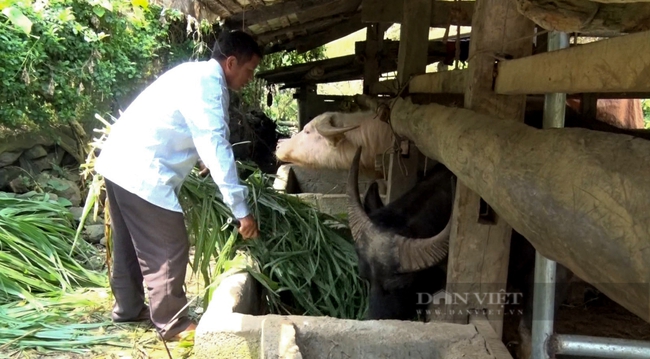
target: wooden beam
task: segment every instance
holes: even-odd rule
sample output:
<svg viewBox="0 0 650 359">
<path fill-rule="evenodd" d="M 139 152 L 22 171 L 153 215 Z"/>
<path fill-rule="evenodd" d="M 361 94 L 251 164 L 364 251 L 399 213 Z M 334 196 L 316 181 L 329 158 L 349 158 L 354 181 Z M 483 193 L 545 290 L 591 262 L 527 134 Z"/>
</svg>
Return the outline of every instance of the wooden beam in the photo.
<svg viewBox="0 0 650 359">
<path fill-rule="evenodd" d="M 359 12 L 346 21 L 336 24 L 330 28 L 313 34 L 297 40 L 291 43 L 287 48 L 289 50 L 294 49 L 299 53 L 303 53 L 305 52 L 346 36 L 359 30 L 367 26 L 367 24 L 361 22 L 361 13 Z"/>
<path fill-rule="evenodd" d="M 508 223 L 502 218 L 474 191 L 459 176 L 453 214 L 453 225 L 451 231 L 448 262 L 447 292 L 454 293 L 473 294 L 465 305 L 448 307 L 453 310 L 452 321 L 462 323 L 468 323 L 467 309 L 486 309 L 488 313 L 487 318 L 498 336 L 502 336 L 503 322 L 503 312 L 498 303 L 482 303 L 477 300 L 477 295 L 496 293 L 506 288 L 509 258 L 510 240 L 512 229 Z M 526 96 L 499 96 L 491 89 L 494 67 L 493 53 L 507 53 L 517 59 L 532 54 L 532 39 L 534 32 L 534 24 L 517 11 L 516 3 L 509 0 L 479 0 L 476 4 L 472 26 L 472 40 L 470 44 L 470 58 L 465 78 L 465 89 L 464 108 L 505 120 L 523 122 L 525 114 Z"/>
<path fill-rule="evenodd" d="M 432 1 L 431 15 L 426 16 L 430 19 L 429 24 L 430 27 L 447 27 L 451 18 L 451 25 L 471 26 L 472 16 L 474 11 L 475 1 Z M 402 1 L 366 0 L 362 0 L 362 22 L 371 22 L 402 23 L 404 19 Z M 421 13 L 416 19 L 422 19 Z M 452 13 L 457 16 L 452 17 Z"/>
<path fill-rule="evenodd" d="M 283 88 L 292 87 L 299 87 L 304 83 L 325 83 L 329 82 L 354 80 L 363 78 L 364 64 L 361 57 L 354 54 L 335 58 L 315 61 L 308 63 L 279 68 L 258 73 L 255 77 L 264 79 L 270 83 L 284 83 Z M 379 68 L 381 73 L 393 72 L 397 70 L 397 65 L 393 59 L 397 56 L 397 51 L 387 52 L 384 47 L 379 56 Z M 427 64 L 433 63 L 444 59 L 444 55 L 440 55 L 440 52 L 435 49 L 439 46 L 430 46 L 427 60 Z M 393 93 L 384 91 L 388 89 L 381 89 L 380 92 L 385 93 Z"/>
<path fill-rule="evenodd" d="M 242 28 L 242 24 L 247 27 L 254 24 L 289 15 L 298 12 L 307 10 L 315 6 L 332 3 L 338 0 L 291 0 L 287 1 L 277 2 L 271 5 L 264 6 L 251 11 L 244 11 L 234 15 L 226 19 L 226 25 L 230 26 L 232 23 L 236 27 Z"/>
<path fill-rule="evenodd" d="M 374 84 L 372 90 L 371 88 L 371 93 L 376 94 L 389 94 L 394 95 L 398 93 L 399 87 L 396 80 L 392 79 L 380 81 Z"/>
<path fill-rule="evenodd" d="M 234 0 L 214 0 L 212 1 L 216 1 L 225 7 L 229 12 L 234 13 L 242 12 L 243 8 L 239 3 Z"/>
<path fill-rule="evenodd" d="M 485 341 L 485 344 L 488 351 L 495 359 L 513 359 L 513 358 L 503 342 L 500 335 L 498 335 L 490 324 L 485 314 L 470 315 L 470 323 L 474 325 L 479 333 Z"/>
<path fill-rule="evenodd" d="M 232 15 L 232 12 L 226 7 L 221 3 L 215 0 L 200 0 L 200 3 L 204 5 L 209 11 L 218 15 L 218 16 L 225 17 Z M 175 2 L 172 2 L 172 6 L 173 4 Z"/>
<path fill-rule="evenodd" d="M 299 22 L 303 23 L 312 21 L 327 17 L 345 13 L 351 13 L 358 12 L 361 0 L 338 0 L 321 5 L 317 5 L 296 13 Z"/>
<path fill-rule="evenodd" d="M 409 83 L 409 93 L 440 93 L 461 94 L 465 93 L 467 75 L 469 71 L 465 70 L 453 70 L 449 71 L 446 71 L 430 73 L 414 76 Z"/>
<path fill-rule="evenodd" d="M 256 36 L 259 41 L 263 43 L 267 43 L 274 40 L 278 37 L 284 37 L 288 34 L 313 30 L 323 30 L 324 28 L 328 28 L 337 23 L 348 20 L 349 20 L 357 14 L 351 13 L 346 14 L 340 14 L 328 17 L 320 18 L 320 19 L 303 23 L 300 23 L 274 30 L 257 34 Z"/>
<path fill-rule="evenodd" d="M 524 94 L 612 92 L 650 92 L 650 31 L 642 32 L 594 42 L 561 50 L 543 53 L 520 59 L 500 61 L 495 84 L 495 91 L 500 94 Z"/>
</svg>

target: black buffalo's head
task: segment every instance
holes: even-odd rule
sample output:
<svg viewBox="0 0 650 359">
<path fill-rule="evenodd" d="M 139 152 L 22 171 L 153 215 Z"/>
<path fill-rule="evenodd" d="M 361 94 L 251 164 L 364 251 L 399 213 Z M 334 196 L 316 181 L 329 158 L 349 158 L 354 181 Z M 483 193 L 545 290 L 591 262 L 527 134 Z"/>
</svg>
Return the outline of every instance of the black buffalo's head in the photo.
<svg viewBox="0 0 650 359">
<path fill-rule="evenodd" d="M 438 165 L 431 174 L 398 199 L 384 207 L 375 182 L 369 187 L 364 197 L 364 204 L 361 204 L 358 187 L 358 172 L 361 147 L 356 152 L 348 178 L 347 188 L 349 221 L 359 261 L 360 276 L 369 282 L 370 286 L 369 306 L 366 319 L 393 319 L 408 320 L 415 319 L 418 310 L 427 309 L 432 293 L 445 287 L 446 273 L 442 265 L 447 258 L 454 188 L 453 174 L 444 166 Z"/>
</svg>

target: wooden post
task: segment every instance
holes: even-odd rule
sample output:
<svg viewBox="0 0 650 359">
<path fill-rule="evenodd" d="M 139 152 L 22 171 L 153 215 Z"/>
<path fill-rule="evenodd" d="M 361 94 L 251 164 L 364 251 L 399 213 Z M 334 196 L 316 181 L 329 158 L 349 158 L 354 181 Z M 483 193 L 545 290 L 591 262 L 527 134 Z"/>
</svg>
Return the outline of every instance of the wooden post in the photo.
<svg viewBox="0 0 650 359">
<path fill-rule="evenodd" d="M 459 323 L 467 323 L 469 319 L 469 310 L 487 310 L 487 317 L 498 336 L 501 337 L 503 324 L 503 309 L 498 301 L 493 301 L 493 295 L 506 288 L 511 229 L 509 225 L 493 211 L 487 203 L 459 180 L 457 185 L 449 252 L 447 292 L 467 298 L 467 302 L 457 301 L 447 307 L 451 316 L 446 319 Z M 470 46 L 470 57 L 466 82 L 464 107 L 477 112 L 505 119 L 523 122 L 524 118 L 526 99 L 525 95 L 510 96 L 498 95 L 492 90 L 495 56 L 518 58 L 530 55 L 532 50 L 534 24 L 517 12 L 516 3 L 508 0 L 477 0 L 472 25 L 472 38 Z M 489 298 L 481 303 L 479 298 Z"/>
<path fill-rule="evenodd" d="M 380 63 L 378 54 L 381 53 L 385 32 L 390 24 L 380 23 L 375 23 L 367 26 L 366 37 L 366 43 L 364 55 L 364 68 L 363 91 L 364 94 L 376 94 L 371 91 L 376 87 L 381 75 Z"/>
<path fill-rule="evenodd" d="M 316 85 L 303 85 L 298 89 L 294 95 L 294 97 L 298 102 L 298 110 L 299 130 L 301 130 L 311 119 L 308 112 L 310 102 L 311 94 L 316 94 Z"/>
<path fill-rule="evenodd" d="M 398 54 L 398 65 L 397 78 L 399 86 L 403 86 L 413 75 L 425 72 L 427 63 L 429 23 L 421 21 L 413 21 L 413 19 L 423 18 L 427 19 L 431 17 L 432 0 L 403 0 L 403 19 L 400 30 L 400 38 Z M 387 194 L 386 198 L 388 203 L 398 198 L 417 183 L 417 175 L 419 152 L 413 143 L 405 141 L 400 143 L 401 153 L 392 153 L 389 163 Z"/>
<path fill-rule="evenodd" d="M 400 30 L 400 40 L 398 54 L 398 72 L 397 77 L 400 85 L 404 85 L 411 75 L 425 72 L 427 59 L 429 24 L 424 21 L 413 21 L 417 19 L 427 19 L 431 16 L 432 1 L 428 0 L 403 0 L 403 19 Z"/>
<path fill-rule="evenodd" d="M 597 94 L 591 93 L 585 93 L 581 95 L 580 106 L 580 112 L 583 117 L 595 119 L 597 114 L 597 106 L 598 98 Z"/>
</svg>

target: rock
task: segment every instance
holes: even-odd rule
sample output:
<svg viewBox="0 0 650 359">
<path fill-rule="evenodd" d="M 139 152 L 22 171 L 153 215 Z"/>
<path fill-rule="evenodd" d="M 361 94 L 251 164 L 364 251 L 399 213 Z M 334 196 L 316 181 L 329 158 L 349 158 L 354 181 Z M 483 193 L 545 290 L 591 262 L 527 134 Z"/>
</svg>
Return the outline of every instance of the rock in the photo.
<svg viewBox="0 0 650 359">
<path fill-rule="evenodd" d="M 37 176 L 41 171 L 40 171 L 38 166 L 34 163 L 34 161 L 27 159 L 24 155 L 19 158 L 19 163 L 21 168 L 22 168 L 26 171 L 31 175 L 33 176 Z"/>
<path fill-rule="evenodd" d="M 81 202 L 81 192 L 79 188 L 76 183 L 66 179 L 60 178 L 49 178 L 44 184 L 51 189 L 50 191 L 62 197 L 67 199 L 71 202 L 72 206 L 79 206 Z M 39 176 L 39 183 L 43 184 L 42 180 L 48 176 Z"/>
<path fill-rule="evenodd" d="M 9 182 L 9 186 L 13 192 L 18 194 L 30 192 L 30 188 L 28 186 L 28 182 L 21 176 L 16 178 Z"/>
<path fill-rule="evenodd" d="M 31 160 L 38 159 L 47 156 L 47 152 L 44 147 L 40 145 L 37 145 L 27 150 L 23 153 L 23 155 L 26 159 Z"/>
<path fill-rule="evenodd" d="M 13 166 L 7 166 L 9 167 L 0 168 L 0 189 L 4 189 L 9 188 L 9 183 L 18 177 L 23 173 L 24 173 L 21 168 Z"/>
<path fill-rule="evenodd" d="M 50 170 L 53 168 L 52 161 L 53 159 L 49 156 L 47 156 L 36 160 L 32 160 L 32 162 L 35 168 L 39 173 L 46 170 Z"/>
<path fill-rule="evenodd" d="M 106 246 L 107 244 L 107 237 L 105 236 L 103 237 L 102 237 L 99 243 L 103 246 Z"/>
<path fill-rule="evenodd" d="M 88 242 L 92 244 L 96 244 L 101 242 L 100 241 L 104 235 L 104 225 L 102 224 L 96 224 L 92 225 L 89 225 L 85 227 L 84 231 L 86 235 L 85 237 Z"/>
<path fill-rule="evenodd" d="M 17 151 L 13 152 L 6 152 L 0 153 L 0 168 L 8 166 L 12 164 L 17 161 L 20 156 L 22 155 L 22 151 Z"/>
<path fill-rule="evenodd" d="M 80 221 L 81 218 L 83 213 L 83 207 L 75 206 L 73 206 L 69 208 L 69 209 L 72 214 L 75 221 Z"/>
</svg>

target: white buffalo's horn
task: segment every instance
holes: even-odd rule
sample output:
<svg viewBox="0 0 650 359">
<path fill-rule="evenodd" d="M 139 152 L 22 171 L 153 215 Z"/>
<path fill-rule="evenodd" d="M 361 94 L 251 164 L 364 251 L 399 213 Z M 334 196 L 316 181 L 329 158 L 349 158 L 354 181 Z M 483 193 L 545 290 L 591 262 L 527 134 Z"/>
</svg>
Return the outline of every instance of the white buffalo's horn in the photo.
<svg viewBox="0 0 650 359">
<path fill-rule="evenodd" d="M 314 126 L 317 131 L 321 135 L 325 137 L 331 137 L 335 136 L 340 135 L 348 131 L 355 129 L 359 127 L 359 125 L 356 125 L 344 127 L 336 127 L 332 124 L 333 116 L 331 115 L 326 115 L 314 122 Z"/>
</svg>

